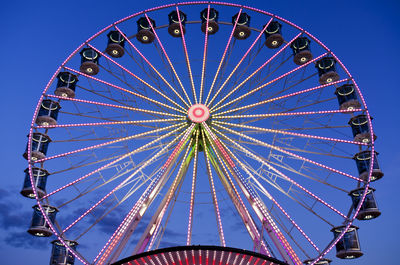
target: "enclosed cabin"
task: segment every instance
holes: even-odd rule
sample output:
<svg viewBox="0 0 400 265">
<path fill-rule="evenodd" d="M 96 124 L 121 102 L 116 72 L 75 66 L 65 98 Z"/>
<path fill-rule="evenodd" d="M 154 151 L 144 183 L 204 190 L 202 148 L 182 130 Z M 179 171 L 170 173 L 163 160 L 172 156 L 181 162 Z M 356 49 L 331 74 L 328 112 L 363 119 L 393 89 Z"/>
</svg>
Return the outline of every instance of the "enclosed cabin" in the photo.
<svg viewBox="0 0 400 265">
<path fill-rule="evenodd" d="M 67 72 L 60 72 L 57 76 L 58 81 L 56 86 L 55 95 L 66 98 L 74 98 L 75 96 L 75 91 L 78 80 L 77 76 L 71 73 Z"/>
<path fill-rule="evenodd" d="M 321 259 L 315 263 L 313 264 L 316 265 L 330 265 L 331 261 L 332 260 L 321 258 L 323 259 Z M 312 259 L 308 259 L 310 260 L 305 260 L 303 263 L 306 265 L 307 265 L 311 264 L 314 260 Z"/>
<path fill-rule="evenodd" d="M 46 157 L 48 146 L 51 141 L 50 137 L 45 134 L 36 132 L 38 133 L 32 133 L 31 150 L 30 148 L 31 157 L 31 161 L 35 161 L 43 159 Z M 23 157 L 28 160 L 28 151 L 29 143 L 27 143 L 25 153 L 24 151 Z M 29 139 L 29 134 L 28 137 Z"/>
<path fill-rule="evenodd" d="M 271 21 L 269 25 L 265 29 L 264 34 L 266 39 L 265 44 L 268 48 L 274 49 L 279 47 L 283 44 L 284 40 L 282 36 L 282 25 L 277 21 Z M 266 25 L 264 25 L 264 29 Z"/>
<path fill-rule="evenodd" d="M 372 152 L 368 150 L 357 153 L 353 158 L 356 162 L 357 167 L 359 174 L 359 178 L 363 180 L 363 181 L 367 181 L 368 179 Z M 374 159 L 372 168 L 371 181 L 375 181 L 383 177 L 383 172 L 382 172 L 378 163 L 377 157 L 378 153 L 374 151 Z"/>
<path fill-rule="evenodd" d="M 107 34 L 108 42 L 106 52 L 109 55 L 115 58 L 119 58 L 123 56 L 125 52 L 124 51 L 125 39 L 122 34 L 118 31 L 111 31 Z"/>
<path fill-rule="evenodd" d="M 378 208 L 374 194 L 375 190 L 374 188 L 369 187 L 365 196 L 365 200 L 364 200 L 358 213 L 356 217 L 359 220 L 368 220 L 373 219 L 381 215 L 381 213 Z M 356 209 L 363 195 L 365 189 L 363 188 L 352 190 L 349 194 L 351 197 L 353 205 L 353 208 Z"/>
<path fill-rule="evenodd" d="M 352 259 L 357 258 L 362 256 L 364 254 L 361 252 L 360 245 L 357 231 L 358 227 L 351 225 L 348 230 L 344 233 L 343 237 L 337 242 L 336 247 L 336 257 L 340 258 L 341 259 Z M 345 230 L 346 226 L 341 226 L 335 227 L 331 230 L 334 234 L 335 239 Z"/>
<path fill-rule="evenodd" d="M 219 29 L 218 20 L 219 16 L 219 12 L 213 8 L 207 9 L 209 8 L 205 8 L 202 12 L 201 10 L 200 16 L 202 24 L 201 25 L 201 31 L 204 33 L 208 32 L 209 35 L 215 34 Z M 208 21 L 208 26 L 207 23 L 207 19 Z"/>
<path fill-rule="evenodd" d="M 99 66 L 98 66 L 100 55 L 98 52 L 91 48 L 85 48 L 80 52 L 81 58 L 81 62 L 80 71 L 85 74 L 92 76 L 98 74 L 99 70 Z"/>
<path fill-rule="evenodd" d="M 368 119 L 367 115 L 363 114 L 362 114 L 351 118 L 348 123 L 351 127 L 354 139 L 354 141 L 358 142 L 367 143 L 371 142 L 371 137 L 370 128 L 368 123 Z M 375 141 L 376 137 L 374 134 L 374 139 Z"/>
<path fill-rule="evenodd" d="M 75 257 L 69 249 L 62 244 L 60 240 L 55 240 L 51 242 L 52 244 L 52 249 L 50 261 L 50 265 L 74 265 L 75 259 Z M 76 251 L 77 245 L 79 244 L 75 241 L 68 240 L 64 240 L 64 241 L 68 246 L 70 248 L 75 251 Z"/>
<path fill-rule="evenodd" d="M 180 37 L 182 36 L 181 31 L 182 31 L 184 35 L 186 32 L 185 26 L 186 24 L 187 18 L 186 14 L 181 11 L 177 12 L 178 11 L 172 11 L 168 16 L 169 21 L 169 25 L 168 30 L 169 34 L 174 37 Z"/>
<path fill-rule="evenodd" d="M 48 171 L 42 168 L 34 167 L 32 167 L 32 175 L 33 185 L 31 183 L 31 181 L 28 167 L 24 172 L 25 172 L 25 177 L 23 187 L 20 193 L 25 197 L 33 199 L 35 198 L 34 192 L 32 187 L 33 186 L 34 187 L 36 191 L 39 198 L 43 197 L 46 193 L 46 184 L 49 173 Z"/>
<path fill-rule="evenodd" d="M 316 62 L 316 67 L 318 71 L 319 79 L 319 83 L 322 85 L 337 81 L 338 81 L 340 77 L 336 71 L 336 60 L 332 57 L 324 57 Z"/>
<path fill-rule="evenodd" d="M 141 17 L 137 22 L 137 32 L 136 37 L 138 41 L 144 44 L 148 44 L 153 42 L 155 38 L 155 35 L 153 30 L 156 26 L 156 24 L 154 20 L 150 18 L 145 17 Z"/>
<path fill-rule="evenodd" d="M 251 32 L 250 25 L 250 21 L 251 17 L 246 13 L 236 13 L 232 18 L 232 23 L 235 27 L 235 23 L 236 25 L 233 36 L 238 40 L 242 40 L 246 39 L 250 36 Z"/>
<path fill-rule="evenodd" d="M 40 126 L 56 125 L 59 111 L 61 108 L 59 103 L 55 101 L 48 99 L 46 99 L 41 102 L 41 105 L 36 119 L 36 123 Z"/>
<path fill-rule="evenodd" d="M 47 223 L 45 218 L 40 210 L 39 206 L 35 205 L 34 207 L 33 205 L 33 214 L 30 228 L 28 229 L 28 233 L 29 233 L 35 236 L 42 237 L 48 237 L 52 235 L 53 233 L 50 228 L 49 224 Z M 42 207 L 48 218 L 50 222 L 54 223 L 58 209 L 55 207 L 47 205 L 42 205 Z"/>
<path fill-rule="evenodd" d="M 335 94 L 337 97 L 339 105 L 339 109 L 342 110 L 351 110 L 358 109 L 362 106 L 358 100 L 354 84 L 344 84 L 336 89 Z"/>
<path fill-rule="evenodd" d="M 293 59 L 294 63 L 298 65 L 302 65 L 310 61 L 313 57 L 310 48 L 310 41 L 308 38 L 304 37 L 298 37 L 293 41 L 291 45 L 291 50 L 292 48 L 294 58 Z"/>
</svg>

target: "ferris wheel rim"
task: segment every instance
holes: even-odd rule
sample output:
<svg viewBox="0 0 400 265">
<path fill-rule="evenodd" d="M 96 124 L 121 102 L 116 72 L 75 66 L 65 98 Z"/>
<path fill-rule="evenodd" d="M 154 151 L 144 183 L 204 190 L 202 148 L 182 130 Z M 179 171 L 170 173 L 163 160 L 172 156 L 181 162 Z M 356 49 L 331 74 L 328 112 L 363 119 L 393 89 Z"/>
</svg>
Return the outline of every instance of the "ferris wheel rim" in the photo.
<svg viewBox="0 0 400 265">
<path fill-rule="evenodd" d="M 31 158 L 31 150 L 30 146 L 32 141 L 33 129 L 38 127 L 34 125 L 41 104 L 45 96 L 45 94 L 55 79 L 57 74 L 64 68 L 66 63 L 80 50 L 92 40 L 96 38 L 114 26 L 137 16 L 157 10 L 177 6 L 196 5 L 207 4 L 238 7 L 261 13 L 284 22 L 298 29 L 303 33 L 307 35 L 328 51 L 329 55 L 333 56 L 348 75 L 354 84 L 362 102 L 363 107 L 363 111 L 367 116 L 369 126 L 371 135 L 374 135 L 370 114 L 361 91 L 348 70 L 335 54 L 331 51 L 321 42 L 315 37 L 306 31 L 292 23 L 284 19 L 267 12 L 257 9 L 240 5 L 221 2 L 199 1 L 189 2 L 175 4 L 165 5 L 145 10 L 126 17 L 106 27 L 95 34 L 82 44 L 74 51 L 66 59 L 55 72 L 46 86 L 39 100 L 34 113 L 29 133 L 28 142 L 28 158 Z M 357 214 L 359 212 L 366 195 L 370 183 L 372 172 L 372 162 L 371 164 L 368 176 L 364 190 L 363 197 L 351 219 L 346 225 L 346 229 L 341 234 L 341 236 L 337 237 L 333 243 L 328 247 L 323 252 L 315 261 L 317 261 L 333 248 L 333 247 L 342 237 L 351 225 Z M 47 222 L 49 223 L 51 228 L 59 240 L 79 259 L 85 264 L 89 263 L 84 262 L 84 258 L 80 256 L 80 254 L 69 248 L 69 246 L 64 242 L 64 238 L 58 235 L 58 233 L 49 220 L 42 207 L 41 201 L 38 196 L 35 186 L 32 186 L 37 201 L 40 209 Z M 371 160 L 373 161 L 375 156 L 374 145 L 374 137 L 371 137 Z M 29 173 L 33 184 L 32 169 L 33 163 L 28 163 Z"/>
</svg>

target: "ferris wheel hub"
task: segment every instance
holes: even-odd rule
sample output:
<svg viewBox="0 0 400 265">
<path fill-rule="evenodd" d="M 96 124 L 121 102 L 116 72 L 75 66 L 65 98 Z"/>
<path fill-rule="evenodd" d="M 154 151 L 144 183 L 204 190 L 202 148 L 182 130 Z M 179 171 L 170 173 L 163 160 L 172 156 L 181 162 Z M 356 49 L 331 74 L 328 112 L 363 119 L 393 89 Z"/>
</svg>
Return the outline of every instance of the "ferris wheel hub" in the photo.
<svg viewBox="0 0 400 265">
<path fill-rule="evenodd" d="M 195 104 L 191 106 L 188 111 L 188 117 L 192 122 L 199 123 L 206 121 L 209 118 L 210 114 L 208 107 L 203 104 Z"/>
</svg>

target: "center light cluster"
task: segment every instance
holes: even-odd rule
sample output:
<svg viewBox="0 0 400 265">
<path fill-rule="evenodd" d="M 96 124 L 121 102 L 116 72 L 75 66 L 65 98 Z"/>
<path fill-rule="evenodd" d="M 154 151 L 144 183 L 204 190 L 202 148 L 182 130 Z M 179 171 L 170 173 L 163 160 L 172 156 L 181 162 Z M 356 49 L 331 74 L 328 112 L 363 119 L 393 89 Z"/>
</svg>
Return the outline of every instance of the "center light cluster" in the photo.
<svg viewBox="0 0 400 265">
<path fill-rule="evenodd" d="M 188 117 L 192 122 L 197 123 L 201 123 L 205 121 L 210 117 L 210 113 L 208 107 L 203 104 L 195 104 L 191 106 L 188 111 Z"/>
</svg>

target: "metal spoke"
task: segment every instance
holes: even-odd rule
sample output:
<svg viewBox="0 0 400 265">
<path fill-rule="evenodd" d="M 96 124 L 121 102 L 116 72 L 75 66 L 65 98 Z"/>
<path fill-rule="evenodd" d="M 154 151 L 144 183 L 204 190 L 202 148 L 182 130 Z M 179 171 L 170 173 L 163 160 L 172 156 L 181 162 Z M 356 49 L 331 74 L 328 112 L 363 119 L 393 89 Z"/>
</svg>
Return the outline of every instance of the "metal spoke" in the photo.
<svg viewBox="0 0 400 265">
<path fill-rule="evenodd" d="M 193 220 L 194 202 L 195 198 L 196 182 L 197 172 L 198 154 L 199 134 L 199 130 L 196 130 L 195 140 L 194 151 L 194 160 L 193 165 L 192 184 L 191 189 L 190 204 L 188 220 L 188 224 L 187 235 L 186 245 L 191 245 L 192 229 Z"/>
<path fill-rule="evenodd" d="M 267 65 L 276 57 L 283 51 L 296 39 L 303 33 L 301 32 L 295 36 L 292 40 L 287 43 L 277 52 L 262 65 L 258 68 L 237 86 L 234 88 L 225 96 L 218 102 L 214 104 L 210 111 L 211 113 L 215 111 L 216 111 L 222 107 L 218 108 L 216 107 L 219 105 L 224 101 L 238 89 L 241 87 L 250 79 Z M 270 20 L 259 35 L 257 39 L 258 40 L 264 32 L 269 24 L 272 21 L 272 17 Z M 237 66 L 236 67 L 240 64 L 242 60 L 241 60 Z M 253 45 L 255 44 L 254 42 Z"/>
<path fill-rule="evenodd" d="M 185 95 L 189 103 L 189 105 L 192 105 L 192 103 L 181 81 L 166 51 L 158 36 L 156 31 L 152 24 L 152 23 L 146 13 L 144 13 L 145 16 L 158 42 L 163 52 L 163 53 L 167 60 L 175 76 L 179 83 L 181 88 Z"/>
<path fill-rule="evenodd" d="M 241 8 L 238 13 L 238 15 L 236 19 L 233 27 L 229 38 L 227 43 L 223 54 L 218 67 L 212 83 L 208 94 L 206 99 L 205 102 L 206 105 L 209 106 L 207 103 L 210 96 L 213 88 L 215 84 L 217 78 L 221 69 L 221 67 L 223 63 L 227 52 L 231 42 L 235 29 L 236 29 L 239 18 L 243 9 Z"/>
<path fill-rule="evenodd" d="M 209 182 L 212 193 L 213 203 L 216 216 L 216 219 L 218 227 L 218 231 L 221 245 L 225 247 L 226 245 L 223 228 L 221 218 L 220 212 L 218 204 L 217 195 L 215 189 L 215 188 L 210 162 L 210 155 L 208 152 L 208 150 L 205 137 L 206 137 L 203 130 L 201 130 L 201 133 L 203 148 L 204 155 L 206 163 L 206 168 L 209 179 Z"/>
<path fill-rule="evenodd" d="M 160 106 L 162 106 L 173 110 L 185 114 L 186 112 L 179 109 L 175 108 L 163 103 L 145 96 L 133 91 L 126 89 L 123 88 L 110 83 L 94 77 L 83 73 L 76 70 L 68 67 L 63 67 L 67 70 L 86 77 L 106 85 L 112 87 L 130 94 L 146 100 Z"/>
<path fill-rule="evenodd" d="M 129 152 L 112 161 L 101 167 L 77 179 L 53 191 L 44 196 L 43 199 L 51 196 L 58 192 L 59 192 L 85 179 L 94 174 L 99 172 L 104 169 L 132 155 L 133 154 L 138 153 L 149 146 L 173 134 L 183 128 L 184 127 L 181 127 L 171 131 L 164 135 L 150 142 L 135 150 Z M 174 139 L 171 143 L 177 140 L 179 136 Z M 179 134 L 182 135 L 183 133 Z"/>
<path fill-rule="evenodd" d="M 264 32 L 274 18 L 271 17 L 267 24 L 264 26 L 263 30 L 259 33 L 257 37 L 253 42 L 246 52 L 236 65 L 232 71 L 224 82 L 212 98 L 207 106 L 210 106 L 212 103 L 216 98 L 220 92 L 225 86 L 236 71 L 253 48 L 260 38 L 264 33 Z M 214 105 L 211 109 L 211 111 L 218 105 L 221 103 L 219 101 L 218 103 Z M 238 20 L 240 16 L 240 14 L 238 14 L 237 19 Z M 233 90 L 232 91 L 228 93 L 229 96 L 231 93 Z M 246 77 L 246 81 L 247 83 L 247 79 Z M 223 97 L 223 99 L 221 101 L 225 99 Z M 274 55 L 273 58 L 275 57 Z"/>
<path fill-rule="evenodd" d="M 99 106 L 103 106 L 128 110 L 146 113 L 149 114 L 153 114 L 165 116 L 180 117 L 184 117 L 183 115 L 179 115 L 170 113 L 161 112 L 149 110 L 137 108 L 124 106 L 111 104 L 93 101 L 80 99 L 74 98 L 65 98 L 60 96 L 52 95 L 48 95 L 46 94 L 47 97 L 55 98 L 65 100 L 90 104 L 98 105 Z"/>
<path fill-rule="evenodd" d="M 218 112 L 218 116 L 219 115 L 230 113 L 247 109 L 262 105 L 276 101 L 287 98 L 310 92 L 326 87 L 348 81 L 350 79 L 343 79 L 338 81 L 326 84 L 311 88 L 292 93 L 282 96 L 268 99 L 251 104 L 239 107 L 225 111 L 221 112 Z"/>
<path fill-rule="evenodd" d="M 325 137 L 313 135 L 296 133 L 290 132 L 283 130 L 268 129 L 259 127 L 240 124 L 229 123 L 220 121 L 212 121 L 212 123 L 234 127 L 255 130 L 259 132 L 276 133 L 294 136 L 313 139 L 317 139 L 319 140 L 336 142 L 347 143 L 357 145 L 361 145 L 368 146 L 368 144 L 366 143 L 358 142 L 347 140 L 339 139 L 335 138 Z"/>
<path fill-rule="evenodd" d="M 187 107 L 191 107 L 188 104 L 182 97 L 173 87 L 165 78 L 150 62 L 139 50 L 120 29 L 116 26 L 115 27 L 124 38 L 130 45 L 143 59 L 163 81 L 175 94 Z"/>
<path fill-rule="evenodd" d="M 173 100 L 157 89 L 139 77 L 131 72 L 127 69 L 112 59 L 90 44 L 88 42 L 88 46 L 89 46 L 104 57 L 122 69 L 130 75 L 138 80 L 145 85 L 158 94 L 176 106 L 180 108 L 184 111 L 185 109 L 180 105 Z"/>
<path fill-rule="evenodd" d="M 205 33 L 204 48 L 203 57 L 202 70 L 201 79 L 199 101 L 199 103 L 202 103 L 202 99 L 204 83 L 205 71 L 207 54 L 208 44 L 208 34 L 209 30 L 208 29 L 209 21 L 210 9 L 210 5 L 208 5 L 207 8 L 206 27 Z"/>
<path fill-rule="evenodd" d="M 116 139 L 116 140 L 105 142 L 100 144 L 94 145 L 87 147 L 64 153 L 51 156 L 35 161 L 37 163 L 41 163 L 49 160 L 66 156 L 73 154 L 90 150 L 102 147 L 120 142 L 125 141 L 131 140 L 137 138 L 147 135 L 164 131 L 169 130 L 175 127 L 179 127 L 173 131 L 175 131 L 175 132 L 181 129 L 185 126 L 183 122 L 179 124 L 168 126 L 163 128 L 137 134 L 121 138 Z"/>
<path fill-rule="evenodd" d="M 111 253 L 117 245 L 119 241 L 124 234 L 140 212 L 140 210 L 143 210 L 142 206 L 148 201 L 150 197 L 155 195 L 153 191 L 159 190 L 162 180 L 165 176 L 165 173 L 168 172 L 177 156 L 180 153 L 183 146 L 192 133 L 194 127 L 193 123 L 189 128 L 178 136 L 175 141 L 170 142 L 164 147 L 166 148 L 176 141 L 177 139 L 181 138 L 174 150 L 163 166 L 162 169 L 157 176 L 143 194 L 115 231 L 96 257 L 95 256 L 94 262 L 97 262 L 99 265 L 104 264 L 109 257 Z M 152 160 L 148 160 L 149 163 Z"/>
<path fill-rule="evenodd" d="M 241 96 L 236 98 L 217 108 L 212 111 L 213 112 L 215 112 L 220 109 L 229 105 L 233 104 L 233 103 L 251 95 L 267 86 L 268 86 L 291 74 L 301 69 L 318 60 L 327 55 L 329 53 L 325 53 L 321 55 L 298 67 L 274 79 L 256 88 L 255 88 Z"/>
<path fill-rule="evenodd" d="M 185 39 L 184 34 L 182 22 L 180 15 L 179 9 L 177 4 L 176 9 L 177 15 L 178 17 L 181 35 L 181 38 L 185 55 L 186 63 L 188 71 L 192 89 L 192 91 L 196 105 L 198 103 L 195 86 L 194 83 L 193 76 L 191 68 L 189 56 Z"/>
<path fill-rule="evenodd" d="M 220 135 L 239 148 L 239 149 L 250 157 L 271 169 L 281 176 L 289 182 L 293 184 L 318 201 L 336 213 L 341 216 L 346 220 L 347 220 L 347 216 L 332 206 L 328 203 L 305 188 L 274 167 L 269 163 L 259 157 L 252 152 L 247 149 L 243 147 L 239 144 L 225 135 L 215 130 L 214 131 L 216 132 Z"/>
<path fill-rule="evenodd" d="M 306 158 L 292 153 L 274 145 L 269 144 L 246 135 L 227 128 L 220 125 L 215 125 L 218 127 L 239 136 L 247 139 L 263 146 L 273 149 L 304 161 L 313 164 L 330 171 L 350 178 L 355 180 L 359 182 L 363 182 L 364 181 L 360 179 L 349 174 L 345 173 L 333 168 L 329 167 L 325 165 Z M 218 131 L 218 133 L 224 137 L 228 137 L 227 136 Z"/>
</svg>

